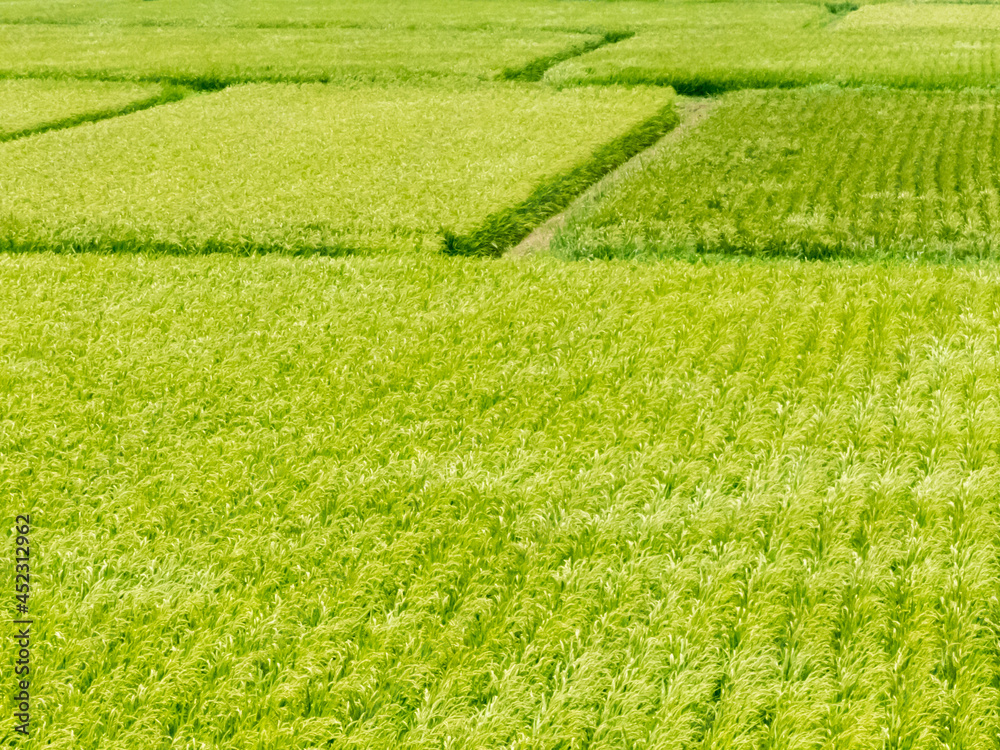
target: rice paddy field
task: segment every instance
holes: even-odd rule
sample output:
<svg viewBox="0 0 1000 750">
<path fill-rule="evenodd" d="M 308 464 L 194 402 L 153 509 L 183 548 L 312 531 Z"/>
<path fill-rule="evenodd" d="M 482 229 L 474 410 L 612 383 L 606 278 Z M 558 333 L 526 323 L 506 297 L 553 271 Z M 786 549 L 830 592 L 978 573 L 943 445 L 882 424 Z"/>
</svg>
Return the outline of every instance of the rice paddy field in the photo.
<svg viewBox="0 0 1000 750">
<path fill-rule="evenodd" d="M 107 750 L 344 748 L 436 750 L 759 749 L 997 750 L 1000 745 L 1000 257 L 1000 7 L 986 3 L 829 3 L 674 0 L 0 0 L 0 610 L 0 747 Z"/>
<path fill-rule="evenodd" d="M 998 74 L 1000 6 L 869 5 L 849 13 L 831 13 L 830 8 L 846 8 L 850 5 L 809 6 L 788 3 L 756 4 L 742 3 L 668 4 L 658 18 L 640 26 L 632 39 L 566 61 L 548 71 L 547 77 L 553 84 L 639 83 L 671 85 L 683 94 L 702 95 L 732 90 L 791 87 L 827 83 L 856 87 L 870 85 L 914 89 L 956 89 L 995 86 Z"/>
<path fill-rule="evenodd" d="M 130 84 L 93 81 L 41 79 L 23 80 L 0 80 L 0 141 L 13 139 L 55 128 L 118 115 L 129 110 L 166 102 L 165 87 L 154 84 Z"/>
<path fill-rule="evenodd" d="M 716 253 L 757 257 L 780 254 L 813 257 L 935 256 L 962 257 L 992 254 L 998 246 L 1000 195 L 996 178 L 1000 171 L 1000 98 L 988 91 L 937 92 L 844 90 L 828 86 L 794 90 L 739 92 L 720 97 L 708 120 L 679 145 L 578 211 L 557 242 L 570 257 L 629 257 L 653 254 Z"/>
</svg>

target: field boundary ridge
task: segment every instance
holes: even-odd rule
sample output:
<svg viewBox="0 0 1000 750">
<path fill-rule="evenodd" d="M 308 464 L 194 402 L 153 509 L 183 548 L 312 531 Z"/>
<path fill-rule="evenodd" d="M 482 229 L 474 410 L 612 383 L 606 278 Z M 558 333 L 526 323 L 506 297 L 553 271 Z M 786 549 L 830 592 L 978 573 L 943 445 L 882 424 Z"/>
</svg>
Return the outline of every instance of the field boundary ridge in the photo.
<svg viewBox="0 0 1000 750">
<path fill-rule="evenodd" d="M 606 31 L 599 39 L 587 42 L 548 56 L 537 58 L 522 66 L 504 69 L 495 79 L 504 81 L 537 82 L 542 81 L 546 71 L 558 64 L 570 59 L 581 56 L 605 46 L 617 43 L 633 37 L 637 32 L 628 30 Z"/>
<path fill-rule="evenodd" d="M 671 102 L 656 114 L 635 126 L 624 134 L 597 149 L 588 160 L 559 175 L 547 179 L 537 186 L 527 198 L 517 205 L 502 209 L 488 216 L 479 227 L 466 234 L 458 234 L 446 229 L 442 229 L 442 252 L 448 255 L 487 257 L 499 257 L 510 248 L 518 244 L 543 222 L 569 205 L 573 199 L 596 181 L 654 144 L 679 124 L 675 102 Z"/>
<path fill-rule="evenodd" d="M 640 152 L 593 184 L 577 197 L 564 209 L 537 227 L 515 246 L 510 248 L 505 255 L 515 257 L 547 252 L 553 238 L 566 223 L 569 217 L 590 203 L 597 200 L 611 188 L 630 176 L 640 171 L 663 150 L 678 143 L 690 132 L 701 125 L 715 110 L 720 102 L 712 99 L 693 99 L 678 103 L 680 123 L 648 148 Z"/>
<path fill-rule="evenodd" d="M 183 99 L 191 93 L 187 88 L 166 83 L 160 93 L 155 96 L 132 102 L 122 107 L 104 109 L 81 113 L 65 118 L 44 123 L 28 128 L 0 135 L 0 144 L 51 131 L 66 129 L 89 123 L 111 119 L 158 106 L 179 101 Z"/>
</svg>

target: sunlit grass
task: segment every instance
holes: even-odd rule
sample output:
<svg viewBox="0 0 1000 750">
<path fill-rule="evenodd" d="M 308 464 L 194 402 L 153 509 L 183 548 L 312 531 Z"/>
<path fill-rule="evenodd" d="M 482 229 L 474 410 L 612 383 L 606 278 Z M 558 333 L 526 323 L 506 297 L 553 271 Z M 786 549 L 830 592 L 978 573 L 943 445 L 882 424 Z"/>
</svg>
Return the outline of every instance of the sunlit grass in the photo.
<svg viewBox="0 0 1000 750">
<path fill-rule="evenodd" d="M 945 9 L 910 5 L 873 5 L 845 15 L 828 12 L 825 7 L 786 4 L 706 3 L 702 4 L 662 4 L 661 20 L 638 28 L 635 37 L 567 61 L 549 71 L 545 79 L 562 85 L 582 83 L 669 84 L 682 94 L 708 94 L 747 88 L 793 87 L 821 83 L 855 86 L 871 84 L 917 89 L 960 89 L 970 87 L 996 87 L 999 73 L 1000 47 L 995 29 L 1000 18 L 995 7 L 948 5 Z M 935 19 L 945 17 L 952 20 L 938 24 Z"/>
<path fill-rule="evenodd" d="M 853 91 L 825 87 L 793 92 L 743 92 L 727 95 L 705 123 L 652 159 L 644 167 L 580 207 L 554 245 L 556 252 L 571 257 L 625 257 L 707 253 L 755 255 L 949 257 L 996 255 L 1000 248 L 1000 194 L 996 177 L 1000 169 L 1000 97 L 989 92 L 898 92 L 874 89 Z"/>
<path fill-rule="evenodd" d="M 474 87 L 458 85 L 415 86 L 251 85 L 199 96 L 121 118 L 0 146 L 0 248 L 23 250 L 163 250 L 186 253 L 214 250 L 245 253 L 255 251 L 358 253 L 438 248 L 442 229 L 463 233 L 478 227 L 489 215 L 525 201 L 540 182 L 590 161 L 594 151 L 670 106 L 673 92 L 659 88 L 590 88 L 559 91 L 540 85 L 498 83 Z"/>
<path fill-rule="evenodd" d="M 854 746 L 903 746 L 929 732 L 951 746 L 984 746 L 997 731 L 997 505 L 1000 470 L 1000 269 L 976 267 L 511 263 L 405 257 L 366 259 L 59 257 L 41 254 L 0 258 L 0 494 L 35 517 L 38 743 L 53 747 L 489 747 L 762 745 L 825 737 Z M 11 728 L 4 690 L 0 735 Z"/>
</svg>

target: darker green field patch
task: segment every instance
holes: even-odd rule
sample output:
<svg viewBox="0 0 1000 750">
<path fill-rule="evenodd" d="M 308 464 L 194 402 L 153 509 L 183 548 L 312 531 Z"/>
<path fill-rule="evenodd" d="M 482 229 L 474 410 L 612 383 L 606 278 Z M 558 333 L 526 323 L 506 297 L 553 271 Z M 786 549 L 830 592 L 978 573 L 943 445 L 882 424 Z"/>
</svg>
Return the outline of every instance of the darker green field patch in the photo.
<svg viewBox="0 0 1000 750">
<path fill-rule="evenodd" d="M 847 1 L 825 2 L 824 6 L 831 14 L 839 16 L 844 16 L 851 12 L 858 10 L 861 6 L 855 2 Z"/>
<path fill-rule="evenodd" d="M 570 258 L 643 258 L 716 255 L 767 258 L 789 256 L 807 259 L 856 258 L 919 258 L 944 260 L 995 257 L 1000 251 L 1000 212 L 994 175 L 1000 170 L 995 144 L 1000 141 L 1000 96 L 988 91 L 924 92 L 881 89 L 849 90 L 828 86 L 782 92 L 737 92 L 727 95 L 704 124 L 649 162 L 641 173 L 631 174 L 593 202 L 576 210 L 552 244 L 553 252 Z"/>
</svg>

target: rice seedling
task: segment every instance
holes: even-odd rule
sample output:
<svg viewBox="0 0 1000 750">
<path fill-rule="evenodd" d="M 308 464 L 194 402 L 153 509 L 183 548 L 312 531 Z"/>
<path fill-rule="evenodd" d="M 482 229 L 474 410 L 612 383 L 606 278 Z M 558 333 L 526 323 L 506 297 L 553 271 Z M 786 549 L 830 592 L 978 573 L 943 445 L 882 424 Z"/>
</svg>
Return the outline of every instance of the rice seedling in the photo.
<svg viewBox="0 0 1000 750">
<path fill-rule="evenodd" d="M 182 93 L 159 85 L 70 80 L 38 79 L 23 80 L 0 80 L 0 141 L 7 140 L 56 128 L 97 120 L 180 98 Z"/>
<path fill-rule="evenodd" d="M 884 5 L 870 6 L 848 14 L 832 13 L 827 8 L 778 4 L 768 6 L 714 3 L 697 5 L 678 4 L 665 7 L 660 22 L 639 28 L 633 38 L 566 61 L 547 72 L 545 80 L 562 85 L 583 83 L 666 84 L 683 94 L 700 95 L 749 88 L 791 87 L 822 83 L 856 86 L 872 84 L 902 88 L 947 89 L 996 86 L 1000 45 L 994 27 L 1000 22 L 997 8 L 982 6 L 935 8 Z M 953 21 L 939 25 L 935 20 L 946 15 Z"/>
<path fill-rule="evenodd" d="M 570 257 L 628 257 L 699 253 L 754 255 L 950 257 L 995 256 L 1000 248 L 1000 203 L 996 175 L 1000 170 L 1000 99 L 991 92 L 909 92 L 878 90 L 846 91 L 829 86 L 791 92 L 743 92 L 728 94 L 706 122 L 637 171 L 579 207 L 553 242 L 554 252 Z"/>
<path fill-rule="evenodd" d="M 0 255 L 0 491 L 5 510 L 32 513 L 36 554 L 38 744 L 50 747 L 419 748 L 906 746 L 988 747 L 998 732 L 998 487 L 1000 468 L 1000 267 L 885 265 L 493 262 L 402 256 L 363 259 L 105 256 Z M 0 740 L 10 737 L 9 691 L 0 694 Z"/>
<path fill-rule="evenodd" d="M 209 89 L 240 82 L 410 81 L 452 76 L 489 80 L 509 68 L 523 67 L 537 58 L 569 54 L 601 39 L 601 35 L 541 30 L 369 29 L 347 28 L 311 29 L 230 29 L 174 27 L 160 28 L 104 25 L 88 27 L 38 24 L 0 25 L 0 76 L 94 77 L 103 79 L 170 82 Z"/>
<path fill-rule="evenodd" d="M 242 253 L 260 251 L 351 253 L 438 247 L 442 228 L 463 236 L 512 207 L 525 206 L 512 217 L 520 225 L 549 211 L 535 192 L 540 183 L 553 206 L 594 170 L 607 170 L 631 154 L 616 139 L 652 119 L 657 128 L 669 126 L 671 91 L 656 88 L 555 90 L 548 87 L 496 82 L 473 87 L 455 85 L 419 86 L 250 85 L 192 97 L 178 103 L 95 124 L 0 146 L 0 248 L 11 250 L 156 250 L 185 253 L 217 250 Z"/>
</svg>

